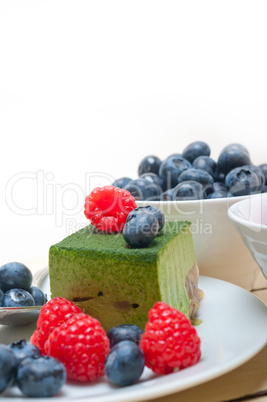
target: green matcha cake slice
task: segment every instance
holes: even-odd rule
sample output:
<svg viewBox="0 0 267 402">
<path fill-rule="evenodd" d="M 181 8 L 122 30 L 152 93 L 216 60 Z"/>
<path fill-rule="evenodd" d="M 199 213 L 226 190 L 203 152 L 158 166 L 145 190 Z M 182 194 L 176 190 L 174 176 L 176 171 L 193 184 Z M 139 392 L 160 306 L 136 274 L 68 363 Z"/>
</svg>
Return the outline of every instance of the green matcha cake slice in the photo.
<svg viewBox="0 0 267 402">
<path fill-rule="evenodd" d="M 125 242 L 122 233 L 106 234 L 98 232 L 90 225 L 69 236 L 57 244 L 50 247 L 49 256 L 49 270 L 51 293 L 52 298 L 57 296 L 66 298 L 74 302 L 85 312 L 98 319 L 106 331 L 117 324 L 132 323 L 144 328 L 149 310 L 156 301 L 163 301 L 192 317 L 198 307 L 199 296 L 198 285 L 198 271 L 190 226 L 190 222 L 184 222 L 166 222 L 162 230 L 148 247 L 142 248 L 129 248 Z"/>
</svg>

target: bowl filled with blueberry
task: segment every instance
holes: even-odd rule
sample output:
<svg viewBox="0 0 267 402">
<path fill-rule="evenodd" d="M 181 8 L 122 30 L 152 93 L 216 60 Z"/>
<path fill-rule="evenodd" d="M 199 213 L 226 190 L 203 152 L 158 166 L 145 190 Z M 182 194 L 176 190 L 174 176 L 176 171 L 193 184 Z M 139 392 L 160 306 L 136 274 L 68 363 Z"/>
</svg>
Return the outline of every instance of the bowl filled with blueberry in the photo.
<svg viewBox="0 0 267 402">
<path fill-rule="evenodd" d="M 162 159 L 154 155 L 150 155 L 143 158 L 138 165 L 138 178 L 120 177 L 112 183 L 115 187 L 125 188 L 135 197 L 137 206 L 153 205 L 161 209 L 164 213 L 166 220 L 187 220 L 192 222 L 192 230 L 196 254 L 201 274 L 223 279 L 244 287 L 250 289 L 257 270 L 257 265 L 235 230 L 231 223 L 227 213 L 229 207 L 242 199 L 250 198 L 267 191 L 267 163 L 259 165 L 253 161 L 248 150 L 244 145 L 235 143 L 223 147 L 217 159 L 212 158 L 210 146 L 206 143 L 201 141 L 195 141 L 187 146 L 181 153 L 174 153 Z"/>
</svg>

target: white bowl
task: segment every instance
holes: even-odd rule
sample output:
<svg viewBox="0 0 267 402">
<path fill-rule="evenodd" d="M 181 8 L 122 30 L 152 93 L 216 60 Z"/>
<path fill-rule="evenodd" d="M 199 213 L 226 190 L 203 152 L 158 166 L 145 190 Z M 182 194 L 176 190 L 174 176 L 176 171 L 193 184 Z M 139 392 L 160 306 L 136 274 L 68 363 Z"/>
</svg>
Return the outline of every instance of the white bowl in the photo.
<svg viewBox="0 0 267 402">
<path fill-rule="evenodd" d="M 233 205 L 229 208 L 228 215 L 237 231 L 240 235 L 245 245 L 247 246 L 255 260 L 261 268 L 263 274 L 267 279 L 267 192 L 241 201 Z"/>
<path fill-rule="evenodd" d="M 243 199 L 250 199 L 251 195 L 250 196 L 234 197 L 229 198 L 188 201 L 136 201 L 137 206 L 146 205 L 153 205 L 158 207 L 164 212 L 166 220 L 187 220 L 192 222 L 192 231 L 196 255 L 201 275 L 204 275 L 228 281 L 249 290 L 253 288 L 253 284 L 259 272 L 258 267 L 245 245 L 229 220 L 227 212 L 229 207 L 234 204 Z"/>
</svg>

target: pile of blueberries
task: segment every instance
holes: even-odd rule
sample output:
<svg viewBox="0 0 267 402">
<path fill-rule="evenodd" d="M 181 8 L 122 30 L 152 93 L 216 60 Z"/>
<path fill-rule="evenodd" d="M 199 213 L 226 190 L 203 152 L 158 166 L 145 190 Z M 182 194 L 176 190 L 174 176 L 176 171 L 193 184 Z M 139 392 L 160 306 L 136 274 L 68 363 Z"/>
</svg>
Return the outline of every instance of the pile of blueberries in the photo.
<svg viewBox="0 0 267 402">
<path fill-rule="evenodd" d="M 112 185 L 126 189 L 134 196 L 136 200 L 163 201 L 195 200 L 220 198 L 249 195 L 263 192 L 267 192 L 267 163 L 259 166 L 252 164 L 248 150 L 242 144 L 231 144 L 225 147 L 221 152 L 217 161 L 210 157 L 210 147 L 205 142 L 197 141 L 188 145 L 181 154 L 177 153 L 169 156 L 162 162 L 157 156 L 151 155 L 144 158 L 139 165 L 138 170 L 139 178 L 134 180 L 127 177 L 123 177 L 115 181 Z"/>
<path fill-rule="evenodd" d="M 133 324 L 121 324 L 123 325 L 118 325 L 110 329 L 107 334 L 110 342 L 110 352 L 106 359 L 105 366 L 105 372 L 107 377 L 110 382 L 118 386 L 125 386 L 133 384 L 139 379 L 143 372 L 145 365 L 145 360 L 143 352 L 139 345 L 143 331 L 141 328 Z"/>
<path fill-rule="evenodd" d="M 10 385 L 18 387 L 25 396 L 30 397 L 50 397 L 58 394 L 60 390 L 66 381 L 66 371 L 64 365 L 58 360 L 49 356 L 43 356 L 38 348 L 25 340 L 23 340 L 7 345 L 0 344 L 0 394 L 6 390 Z"/>
<path fill-rule="evenodd" d="M 37 287 L 32 285 L 32 274 L 29 268 L 23 264 L 18 262 L 10 262 L 0 267 L 0 307 L 15 307 L 36 306 L 40 306 L 44 305 L 47 301 L 47 295 L 43 293 L 41 289 Z"/>
</svg>

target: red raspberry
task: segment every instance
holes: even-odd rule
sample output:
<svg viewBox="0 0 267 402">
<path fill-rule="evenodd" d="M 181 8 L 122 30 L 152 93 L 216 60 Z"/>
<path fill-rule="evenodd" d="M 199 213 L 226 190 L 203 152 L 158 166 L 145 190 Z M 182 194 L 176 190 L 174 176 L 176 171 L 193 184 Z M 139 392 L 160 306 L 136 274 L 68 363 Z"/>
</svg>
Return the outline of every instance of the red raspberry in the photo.
<svg viewBox="0 0 267 402">
<path fill-rule="evenodd" d="M 44 353 L 44 345 L 49 335 L 55 327 L 59 326 L 69 318 L 75 314 L 81 313 L 80 308 L 75 305 L 70 301 L 66 299 L 58 297 L 55 297 L 47 303 L 42 307 L 40 313 L 37 323 L 37 330 L 35 330 L 31 338 L 31 343 L 36 346 Z"/>
<path fill-rule="evenodd" d="M 141 339 L 140 346 L 144 353 L 146 365 L 150 368 L 157 374 L 168 374 L 178 370 L 195 364 L 199 360 L 201 355 L 200 346 L 200 339 L 197 334 L 196 330 L 192 325 L 186 315 L 175 309 L 163 302 L 157 302 L 148 314 L 149 321 L 147 322 L 144 333 Z"/>
<path fill-rule="evenodd" d="M 104 330 L 101 326 L 98 320 L 84 313 L 74 315 L 63 324 L 53 330 L 45 344 L 45 353 L 58 359 L 64 364 L 67 371 L 68 379 L 82 382 L 93 381 L 104 374 L 104 366 L 105 360 L 109 352 L 109 341 Z"/>
<path fill-rule="evenodd" d="M 132 210 L 136 208 L 135 198 L 126 190 L 112 186 L 106 186 L 102 187 L 97 187 L 86 197 L 85 204 L 84 214 L 98 230 L 111 233 L 112 232 L 118 232 L 122 231 L 128 215 Z"/>
</svg>

